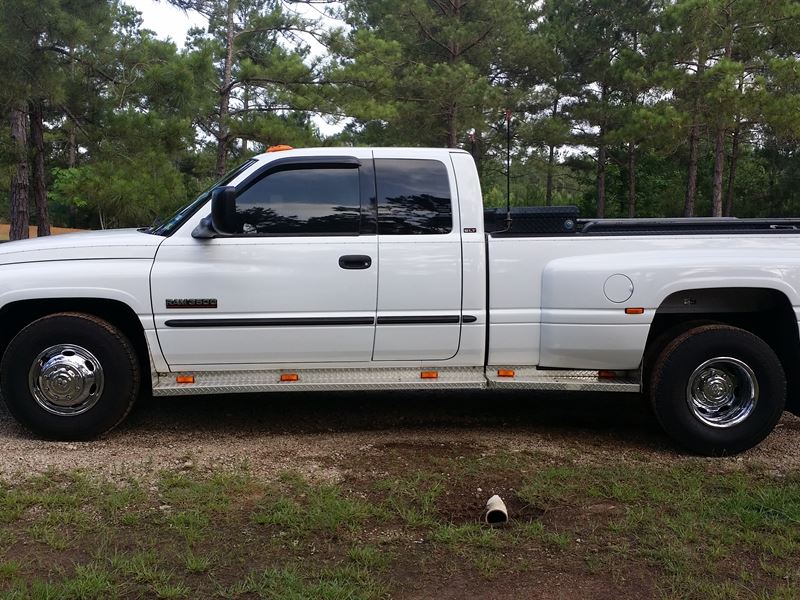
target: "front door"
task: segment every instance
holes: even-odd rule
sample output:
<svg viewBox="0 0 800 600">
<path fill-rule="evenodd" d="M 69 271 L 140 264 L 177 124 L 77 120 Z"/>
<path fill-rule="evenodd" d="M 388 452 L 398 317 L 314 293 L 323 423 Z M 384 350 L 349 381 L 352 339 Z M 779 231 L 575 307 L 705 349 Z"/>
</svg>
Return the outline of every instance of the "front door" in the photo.
<svg viewBox="0 0 800 600">
<path fill-rule="evenodd" d="M 276 159 L 237 186 L 237 213 L 240 225 L 239 234 L 207 240 L 194 239 L 182 230 L 163 242 L 158 252 L 151 277 L 154 317 L 161 349 L 172 370 L 228 365 L 237 366 L 276 364 L 364 362 L 371 360 L 374 339 L 378 268 L 377 241 L 370 202 L 375 189 L 370 151 L 355 151 L 352 157 Z"/>
</svg>

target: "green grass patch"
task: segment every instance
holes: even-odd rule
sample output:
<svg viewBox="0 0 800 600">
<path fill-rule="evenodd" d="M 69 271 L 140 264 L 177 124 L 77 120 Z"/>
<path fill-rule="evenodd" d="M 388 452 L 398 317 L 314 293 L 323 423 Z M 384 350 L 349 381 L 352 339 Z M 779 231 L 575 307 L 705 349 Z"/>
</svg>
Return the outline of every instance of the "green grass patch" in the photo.
<svg viewBox="0 0 800 600">
<path fill-rule="evenodd" d="M 549 572 L 596 582 L 604 589 L 653 598 L 800 598 L 800 474 L 778 477 L 752 467 L 724 473 L 714 461 L 682 460 L 676 465 L 649 464 L 645 461 L 587 464 L 522 452 L 469 455 L 398 461 L 391 471 L 370 479 L 354 468 L 361 478 L 335 483 L 316 483 L 289 472 L 276 481 L 261 481 L 244 468 L 203 474 L 192 469 L 158 474 L 155 480 L 110 481 L 81 472 L 51 473 L 15 482 L 0 482 L 0 598 L 198 598 L 213 595 L 225 598 L 374 599 L 405 594 L 407 586 L 441 586 L 450 581 L 469 581 L 475 597 L 506 582 L 527 582 L 528 590 L 546 585 Z M 498 488 L 510 506 L 511 523 L 494 529 L 480 522 L 482 503 Z M 427 588 L 417 587 L 414 592 L 423 597 Z"/>
<path fill-rule="evenodd" d="M 361 528 L 365 521 L 376 513 L 374 507 L 360 499 L 346 497 L 336 485 L 326 484 L 312 485 L 302 481 L 293 481 L 289 489 L 283 492 L 271 488 L 259 502 L 252 516 L 253 522 L 259 525 L 273 526 L 281 533 L 296 537 L 303 537 L 311 535 L 322 535 L 331 536 L 348 531 L 356 531 Z"/>
</svg>

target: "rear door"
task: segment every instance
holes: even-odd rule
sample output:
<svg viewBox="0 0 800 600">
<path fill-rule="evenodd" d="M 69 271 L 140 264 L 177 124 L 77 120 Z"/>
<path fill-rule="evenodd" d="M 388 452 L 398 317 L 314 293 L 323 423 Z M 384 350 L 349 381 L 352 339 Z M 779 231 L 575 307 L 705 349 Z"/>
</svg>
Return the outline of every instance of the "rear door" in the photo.
<svg viewBox="0 0 800 600">
<path fill-rule="evenodd" d="M 374 361 L 443 360 L 451 358 L 458 352 L 460 340 L 462 295 L 462 257 L 457 192 L 449 155 L 439 152 L 411 151 L 405 155 L 396 151 L 375 149 L 375 165 L 378 207 L 378 240 L 379 270 L 376 337 L 373 357 Z"/>
</svg>

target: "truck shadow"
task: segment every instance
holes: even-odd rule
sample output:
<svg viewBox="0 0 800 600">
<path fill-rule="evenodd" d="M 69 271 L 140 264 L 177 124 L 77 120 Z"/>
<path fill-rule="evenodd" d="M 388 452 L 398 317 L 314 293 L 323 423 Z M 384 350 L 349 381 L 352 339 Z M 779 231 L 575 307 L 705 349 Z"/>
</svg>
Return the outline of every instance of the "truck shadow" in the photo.
<svg viewBox="0 0 800 600">
<path fill-rule="evenodd" d="M 249 394 L 148 398 L 140 402 L 125 424 L 122 430 L 156 430 L 216 432 L 223 435 L 235 432 L 237 436 L 272 434 L 303 434 L 388 430 L 495 430 L 505 433 L 602 437 L 616 439 L 638 447 L 661 448 L 670 446 L 650 410 L 647 399 L 638 394 L 554 393 L 508 391 L 460 392 L 358 392 L 334 393 Z"/>
</svg>

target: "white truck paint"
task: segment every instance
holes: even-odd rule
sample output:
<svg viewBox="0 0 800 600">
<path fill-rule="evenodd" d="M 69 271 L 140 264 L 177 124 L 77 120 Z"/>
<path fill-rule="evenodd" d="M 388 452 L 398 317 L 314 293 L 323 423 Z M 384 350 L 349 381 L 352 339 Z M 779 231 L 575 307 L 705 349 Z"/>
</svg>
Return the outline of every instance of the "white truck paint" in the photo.
<svg viewBox="0 0 800 600">
<path fill-rule="evenodd" d="M 324 169 L 313 161 L 347 161 L 361 187 L 361 234 L 224 235 L 212 232 L 210 194 L 163 236 L 144 229 L 62 235 L 0 245 L 0 313 L 17 321 L 5 323 L 4 349 L 33 318 L 83 307 L 81 302 L 110 303 L 105 319 L 129 310 L 140 326 L 142 359 L 156 395 L 320 389 L 471 387 L 640 391 L 647 343 L 680 321 L 730 322 L 720 315 L 757 315 L 782 308 L 780 327 L 790 340 L 781 358 L 786 371 L 795 357 L 800 303 L 800 238 L 793 228 L 770 228 L 734 233 L 676 231 L 660 234 L 627 233 L 515 235 L 486 234 L 479 178 L 470 155 L 460 150 L 324 148 L 261 154 L 226 183 L 240 192 L 265 170 Z M 396 161 L 431 161 L 443 167 L 451 200 L 452 226 L 448 232 L 429 235 L 389 235 L 367 230 L 381 189 L 381 163 L 404 166 Z M 369 267 L 342 268 L 341 257 L 369 257 Z M 413 169 L 407 169 L 398 185 L 426 185 Z M 213 300 L 215 305 L 175 307 L 174 300 Z M 318 206 L 298 205 L 297 211 L 320 211 Z M 212 234 L 199 240 L 195 231 L 204 229 Z M 427 199 L 416 195 L 411 200 L 424 207 Z M 704 381 L 705 393 L 712 394 L 713 381 Z M 435 372 L 436 377 L 421 378 L 422 370 Z M 370 187 L 377 167 L 377 190 Z M 287 372 L 297 380 L 281 381 Z M 409 198 L 386 199 L 401 204 Z"/>
</svg>

